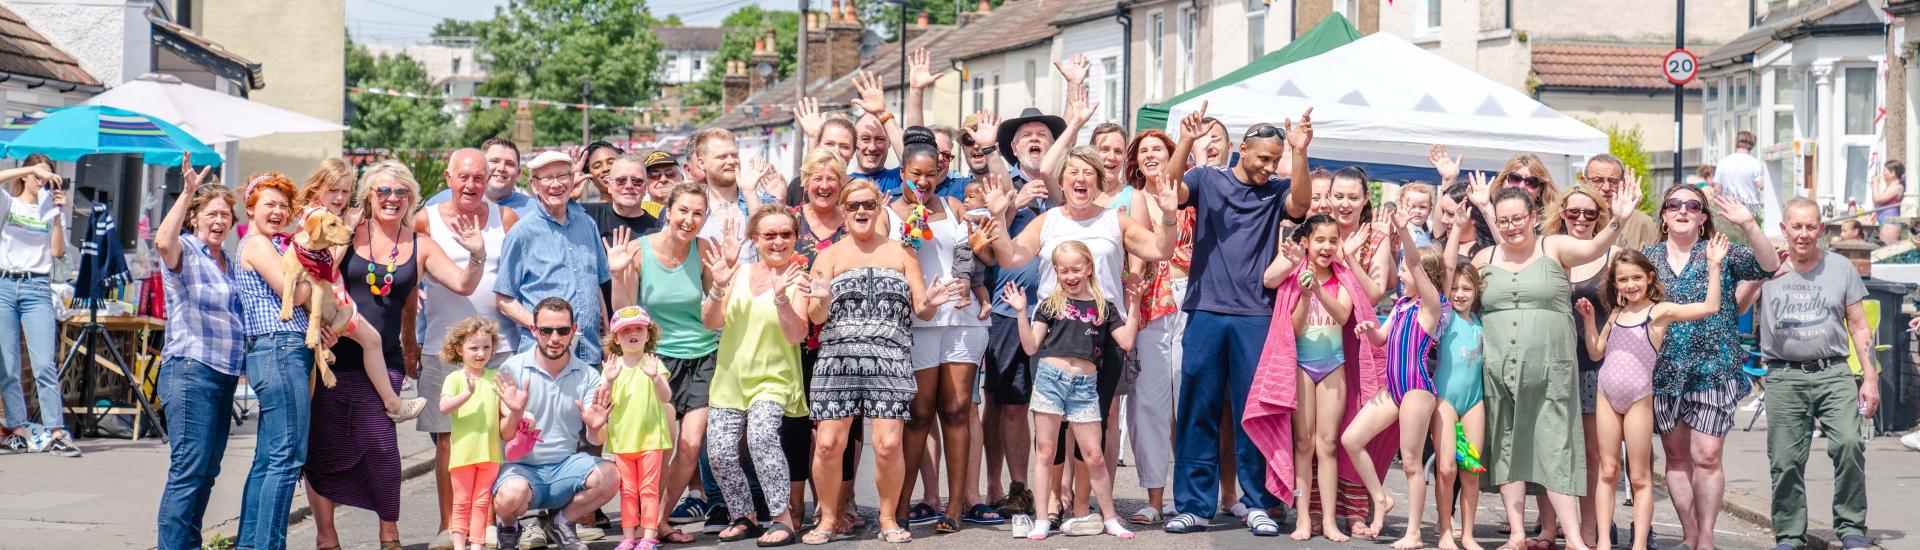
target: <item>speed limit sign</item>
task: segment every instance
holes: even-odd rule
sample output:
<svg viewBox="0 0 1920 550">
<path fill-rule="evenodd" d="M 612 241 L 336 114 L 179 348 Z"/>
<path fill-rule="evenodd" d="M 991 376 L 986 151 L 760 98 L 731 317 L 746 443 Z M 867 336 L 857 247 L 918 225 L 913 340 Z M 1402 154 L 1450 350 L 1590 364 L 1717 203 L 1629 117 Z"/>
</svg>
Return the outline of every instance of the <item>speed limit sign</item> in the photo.
<svg viewBox="0 0 1920 550">
<path fill-rule="evenodd" d="M 1697 76 L 1697 58 L 1693 53 L 1685 49 L 1675 49 L 1666 55 L 1663 61 L 1663 72 L 1667 80 L 1674 85 L 1684 85 L 1692 81 Z"/>
</svg>

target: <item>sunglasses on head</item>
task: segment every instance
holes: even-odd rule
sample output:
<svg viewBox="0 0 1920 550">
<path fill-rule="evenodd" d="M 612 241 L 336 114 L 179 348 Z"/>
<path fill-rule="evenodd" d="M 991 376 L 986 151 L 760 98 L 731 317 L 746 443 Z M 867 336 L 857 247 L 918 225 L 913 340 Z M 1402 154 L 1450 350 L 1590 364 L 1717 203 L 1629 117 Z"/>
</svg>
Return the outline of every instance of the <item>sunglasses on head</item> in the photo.
<svg viewBox="0 0 1920 550">
<path fill-rule="evenodd" d="M 1697 214 L 1703 212 L 1704 206 L 1701 201 L 1688 199 L 1684 200 L 1675 198 L 1666 200 L 1663 204 L 1663 211 L 1671 212 L 1672 211 L 1683 210 L 1688 213 Z"/>
<path fill-rule="evenodd" d="M 862 201 L 848 201 L 843 204 L 844 209 L 851 212 L 866 210 L 877 210 L 881 202 L 877 199 L 871 199 Z"/>
<path fill-rule="evenodd" d="M 1596 209 L 1567 208 L 1562 210 L 1561 215 L 1563 219 L 1571 221 L 1575 220 L 1588 221 L 1592 221 L 1597 220 L 1600 215 L 1600 211 Z"/>
<path fill-rule="evenodd" d="M 574 327 L 570 326 L 559 326 L 557 327 L 537 327 L 536 329 L 539 334 L 543 336 L 569 336 L 574 332 Z"/>
<path fill-rule="evenodd" d="M 1257 139 L 1274 138 L 1283 135 L 1283 130 L 1278 126 L 1266 123 L 1259 123 L 1248 128 L 1242 139 Z"/>
<path fill-rule="evenodd" d="M 1530 188 L 1536 188 L 1540 187 L 1544 184 L 1544 180 L 1540 178 L 1532 176 L 1522 176 L 1515 173 L 1507 173 L 1505 177 L 1506 181 L 1510 184 L 1523 185 Z"/>
</svg>

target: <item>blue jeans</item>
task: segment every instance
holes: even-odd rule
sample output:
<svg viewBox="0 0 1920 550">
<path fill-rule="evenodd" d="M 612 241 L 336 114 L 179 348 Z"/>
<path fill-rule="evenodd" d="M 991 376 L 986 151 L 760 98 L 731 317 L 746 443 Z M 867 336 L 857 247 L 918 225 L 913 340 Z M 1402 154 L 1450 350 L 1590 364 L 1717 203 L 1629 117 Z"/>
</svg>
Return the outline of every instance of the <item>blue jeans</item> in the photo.
<svg viewBox="0 0 1920 550">
<path fill-rule="evenodd" d="M 1235 440 L 1234 456 L 1241 495 L 1239 502 L 1256 511 L 1281 504 L 1265 487 L 1265 460 L 1239 424 L 1271 320 L 1270 316 L 1242 316 L 1192 311 L 1182 341 L 1183 353 L 1177 411 L 1173 492 L 1176 510 L 1210 520 L 1217 509 L 1218 493 L 1220 419 L 1223 405 L 1230 407 Z"/>
<path fill-rule="evenodd" d="M 55 356 L 56 327 L 49 283 L 45 276 L 35 276 L 28 279 L 0 278 L 0 395 L 4 400 L 5 418 L 16 426 L 25 425 L 29 417 L 19 376 L 21 372 L 21 343 L 24 334 L 26 348 L 31 357 L 41 425 L 51 429 L 64 429 L 64 403 Z"/>
<path fill-rule="evenodd" d="M 256 450 L 243 494 L 242 513 L 236 548 L 259 550 L 283 550 L 292 498 L 306 457 L 311 401 L 309 382 L 314 354 L 305 346 L 303 333 L 278 332 L 254 337 L 249 341 L 245 369 L 246 377 L 258 401 L 258 430 Z"/>
<path fill-rule="evenodd" d="M 161 368 L 158 391 L 163 404 L 170 445 L 170 467 L 158 514 L 159 549 L 164 550 L 194 550 L 200 548 L 203 517 L 211 491 L 218 475 L 232 424 L 232 400 L 239 377 L 222 373 L 197 360 L 182 358 L 168 358 Z"/>
</svg>

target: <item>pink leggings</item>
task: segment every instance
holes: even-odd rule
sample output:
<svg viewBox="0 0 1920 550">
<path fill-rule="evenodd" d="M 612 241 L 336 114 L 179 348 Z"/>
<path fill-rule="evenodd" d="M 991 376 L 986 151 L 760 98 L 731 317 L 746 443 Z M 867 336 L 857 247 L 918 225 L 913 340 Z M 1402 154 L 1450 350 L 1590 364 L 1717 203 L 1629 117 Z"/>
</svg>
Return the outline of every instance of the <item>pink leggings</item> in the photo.
<svg viewBox="0 0 1920 550">
<path fill-rule="evenodd" d="M 500 463 L 482 462 L 451 468 L 450 473 L 453 486 L 453 506 L 449 532 L 471 536 L 475 534 L 484 537 L 491 518 L 492 495 L 491 490 L 500 469 Z"/>
<path fill-rule="evenodd" d="M 656 527 L 660 522 L 663 503 L 661 494 L 662 472 L 667 453 L 664 449 L 631 453 L 617 454 L 615 463 L 621 479 L 620 488 L 621 497 L 620 506 L 623 527 L 631 529 L 646 529 Z"/>
</svg>

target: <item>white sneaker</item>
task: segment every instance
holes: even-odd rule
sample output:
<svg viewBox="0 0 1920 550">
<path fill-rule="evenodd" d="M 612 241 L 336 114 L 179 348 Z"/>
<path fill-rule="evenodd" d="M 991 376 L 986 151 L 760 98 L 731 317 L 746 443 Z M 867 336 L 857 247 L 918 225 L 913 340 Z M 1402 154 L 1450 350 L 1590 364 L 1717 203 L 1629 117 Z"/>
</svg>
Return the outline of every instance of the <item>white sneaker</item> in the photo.
<svg viewBox="0 0 1920 550">
<path fill-rule="evenodd" d="M 1231 513 L 1238 518 L 1246 518 L 1248 514 L 1248 509 L 1245 504 L 1236 502 L 1230 509 Z"/>
<path fill-rule="evenodd" d="M 450 531 L 443 530 L 438 533 L 428 547 L 428 550 L 452 550 L 454 546 L 452 540 Z"/>
<path fill-rule="evenodd" d="M 1012 516 L 1011 521 L 1011 533 L 1013 538 L 1023 539 L 1028 537 L 1033 526 L 1033 520 L 1032 516 L 1024 514 L 1017 514 Z"/>
<path fill-rule="evenodd" d="M 1916 431 L 1900 438 L 1900 443 L 1907 448 L 1911 450 L 1920 451 L 1920 431 Z"/>
<path fill-rule="evenodd" d="M 1101 514 L 1091 512 L 1089 515 L 1066 519 L 1060 526 L 1060 532 L 1069 536 L 1088 536 L 1101 534 L 1104 530 Z"/>
<path fill-rule="evenodd" d="M 521 536 L 517 547 L 524 550 L 537 550 L 547 548 L 549 541 L 544 522 L 534 519 L 521 519 Z"/>
</svg>

